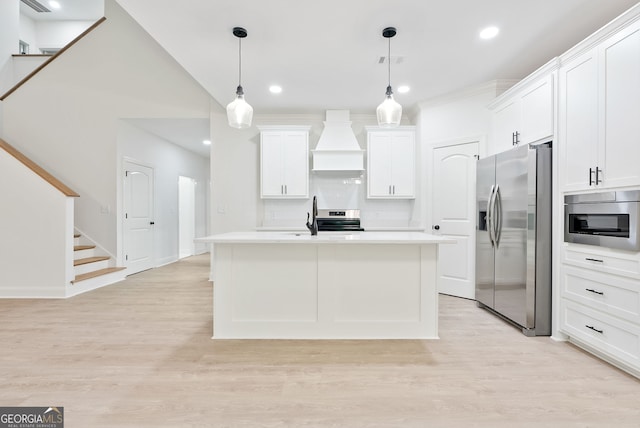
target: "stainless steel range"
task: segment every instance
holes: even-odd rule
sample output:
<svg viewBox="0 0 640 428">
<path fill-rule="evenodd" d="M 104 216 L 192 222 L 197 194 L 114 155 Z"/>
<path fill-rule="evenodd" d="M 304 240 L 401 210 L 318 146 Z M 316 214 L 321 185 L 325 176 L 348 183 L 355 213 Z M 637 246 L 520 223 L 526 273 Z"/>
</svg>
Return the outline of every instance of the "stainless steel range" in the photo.
<svg viewBox="0 0 640 428">
<path fill-rule="evenodd" d="M 318 231 L 364 231 L 360 222 L 360 209 L 318 209 L 317 222 Z"/>
</svg>

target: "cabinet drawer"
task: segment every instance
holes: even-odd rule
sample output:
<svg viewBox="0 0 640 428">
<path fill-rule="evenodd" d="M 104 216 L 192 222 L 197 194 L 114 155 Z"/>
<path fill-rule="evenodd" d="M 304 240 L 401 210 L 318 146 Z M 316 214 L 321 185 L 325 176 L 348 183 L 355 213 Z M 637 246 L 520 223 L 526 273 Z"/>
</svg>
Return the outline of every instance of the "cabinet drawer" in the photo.
<svg viewBox="0 0 640 428">
<path fill-rule="evenodd" d="M 638 279 L 640 279 L 640 256 L 636 253 L 617 252 L 617 251 L 595 247 L 589 247 L 571 244 L 566 244 L 564 248 L 564 255 L 563 260 L 565 263 L 590 269 L 627 276 Z"/>
<path fill-rule="evenodd" d="M 561 312 L 560 327 L 565 333 L 610 356 L 623 361 L 631 365 L 635 368 L 640 368 L 640 326 L 613 317 L 582 305 L 562 299 L 560 308 Z"/>
<path fill-rule="evenodd" d="M 638 324 L 640 325 L 640 282 L 617 276 L 589 271 L 566 266 L 562 266 L 562 296 L 569 299 Z"/>
</svg>

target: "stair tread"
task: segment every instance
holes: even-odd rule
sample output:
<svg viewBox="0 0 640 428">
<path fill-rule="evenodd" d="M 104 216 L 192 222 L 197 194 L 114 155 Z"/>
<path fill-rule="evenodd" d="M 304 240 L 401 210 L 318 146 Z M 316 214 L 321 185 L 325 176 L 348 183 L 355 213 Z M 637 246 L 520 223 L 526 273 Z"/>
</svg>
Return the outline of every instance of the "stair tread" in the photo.
<svg viewBox="0 0 640 428">
<path fill-rule="evenodd" d="M 115 272 L 121 271 L 127 268 L 123 267 L 110 267 L 78 275 L 75 278 L 71 283 L 76 283 L 85 280 L 93 278 Z"/>
<path fill-rule="evenodd" d="M 108 260 L 111 258 L 109 256 L 93 256 L 95 257 L 90 257 L 78 259 L 74 260 L 74 266 L 84 265 L 85 264 Z"/>
<path fill-rule="evenodd" d="M 78 245 L 74 246 L 74 251 L 78 251 L 92 249 L 96 248 L 96 246 L 94 245 Z"/>
</svg>

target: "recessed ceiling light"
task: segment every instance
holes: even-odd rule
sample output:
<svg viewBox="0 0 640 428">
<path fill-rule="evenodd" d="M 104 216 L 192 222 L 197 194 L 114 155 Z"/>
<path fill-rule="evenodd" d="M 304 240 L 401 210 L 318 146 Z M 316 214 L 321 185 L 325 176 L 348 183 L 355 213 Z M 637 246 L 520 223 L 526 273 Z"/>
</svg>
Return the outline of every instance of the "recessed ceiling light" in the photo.
<svg viewBox="0 0 640 428">
<path fill-rule="evenodd" d="M 404 86 L 399 86 L 397 89 L 398 93 L 406 93 L 410 91 L 410 87 L 406 85 L 402 85 Z"/>
<path fill-rule="evenodd" d="M 203 140 L 203 145 L 209 146 L 210 144 L 211 146 L 211 141 L 209 140 Z"/>
<path fill-rule="evenodd" d="M 269 91 L 274 94 L 278 94 L 282 92 L 282 87 L 277 85 L 272 85 L 269 87 Z"/>
<path fill-rule="evenodd" d="M 61 7 L 60 3 L 57 1 L 49 1 L 49 6 L 54 9 L 60 9 Z"/>
<path fill-rule="evenodd" d="M 480 38 L 485 39 L 491 39 L 497 36 L 499 32 L 499 28 L 494 26 L 491 26 L 484 29 L 480 32 Z"/>
</svg>

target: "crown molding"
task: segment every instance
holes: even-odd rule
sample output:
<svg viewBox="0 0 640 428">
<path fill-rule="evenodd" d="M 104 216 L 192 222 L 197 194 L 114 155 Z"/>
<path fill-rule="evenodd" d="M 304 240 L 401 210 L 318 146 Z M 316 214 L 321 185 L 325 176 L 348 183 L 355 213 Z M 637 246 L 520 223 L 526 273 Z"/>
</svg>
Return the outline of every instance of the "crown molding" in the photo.
<svg viewBox="0 0 640 428">
<path fill-rule="evenodd" d="M 503 91 L 519 81 L 518 80 L 503 79 L 499 80 L 493 80 L 442 95 L 418 103 L 418 110 L 437 106 L 472 97 L 473 96 L 489 93 L 495 96 L 499 91 Z"/>
<path fill-rule="evenodd" d="M 492 110 L 503 102 L 519 92 L 531 84 L 545 78 L 555 71 L 559 69 L 560 63 L 559 58 L 555 57 L 539 68 L 518 82 L 502 93 L 497 96 L 495 100 L 488 104 L 488 108 Z"/>
<path fill-rule="evenodd" d="M 568 50 L 559 57 L 560 65 L 570 61 L 593 48 L 597 46 L 609 37 L 640 20 L 640 2 L 616 18 Z"/>
</svg>

